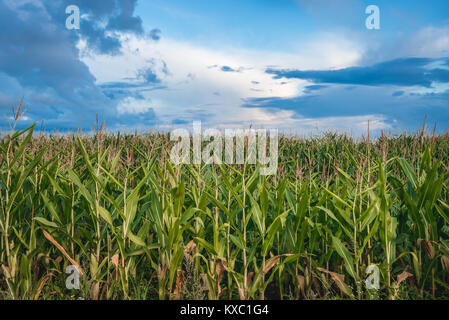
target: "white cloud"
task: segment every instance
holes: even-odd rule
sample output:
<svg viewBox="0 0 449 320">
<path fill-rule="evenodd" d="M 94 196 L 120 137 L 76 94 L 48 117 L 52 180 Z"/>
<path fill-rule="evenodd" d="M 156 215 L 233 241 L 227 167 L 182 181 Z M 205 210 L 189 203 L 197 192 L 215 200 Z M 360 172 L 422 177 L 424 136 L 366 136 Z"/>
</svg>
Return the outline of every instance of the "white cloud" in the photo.
<svg viewBox="0 0 449 320">
<path fill-rule="evenodd" d="M 430 88 L 424 87 L 412 88 L 408 90 L 405 91 L 409 93 L 410 95 L 411 93 L 424 95 L 425 94 L 439 94 L 447 92 L 449 92 L 449 83 L 433 82 Z"/>
<path fill-rule="evenodd" d="M 386 130 L 393 129 L 393 128 L 386 117 L 382 115 L 363 115 L 359 116 L 324 117 L 320 118 L 307 118 L 297 119 L 294 124 L 293 128 L 299 128 L 293 133 L 306 135 L 314 132 L 319 133 L 330 131 L 344 133 L 348 133 L 355 136 L 367 135 L 368 127 L 368 121 L 371 134 L 374 136 L 379 133 L 381 129 Z"/>
<path fill-rule="evenodd" d="M 422 28 L 413 33 L 397 33 L 395 37 L 382 39 L 373 36 L 365 39 L 361 39 L 364 43 L 366 55 L 365 53 L 362 63 L 367 65 L 399 58 L 409 57 L 430 58 L 440 58 L 445 56 L 449 56 L 449 25 L 438 27 L 430 26 Z"/>
<path fill-rule="evenodd" d="M 431 26 L 421 29 L 410 41 L 407 45 L 409 52 L 413 55 L 422 57 L 437 58 L 444 56 L 449 54 L 449 25 L 439 28 Z"/>
<path fill-rule="evenodd" d="M 239 122 L 235 121 L 221 123 L 212 127 L 222 130 L 237 128 L 249 128 L 250 126 L 255 129 L 266 128 L 264 129 L 277 128 L 281 134 L 301 136 L 306 137 L 315 134 L 319 135 L 328 132 L 346 133 L 354 137 L 367 136 L 368 130 L 368 123 L 369 121 L 370 134 L 373 138 L 380 135 L 381 131 L 388 132 L 394 129 L 395 119 L 391 123 L 385 116 L 373 114 L 358 116 L 341 116 L 314 118 L 305 118 L 307 117 L 298 118 L 294 112 L 289 110 L 282 110 L 267 115 L 264 109 L 252 108 L 252 115 L 255 117 L 250 121 Z M 181 127 L 188 130 L 192 129 L 192 123 L 177 125 L 161 125 L 160 128 L 169 131 L 176 127 Z M 202 122 L 202 129 L 204 129 L 212 126 L 208 123 Z"/>
<path fill-rule="evenodd" d="M 150 102 L 146 100 L 139 100 L 132 97 L 127 97 L 118 103 L 117 108 L 118 114 L 127 114 L 125 113 L 133 114 L 137 114 L 144 113 L 150 110 L 151 108 Z"/>
<path fill-rule="evenodd" d="M 87 65 L 99 84 L 111 82 L 123 82 L 136 77 L 137 71 L 151 66 L 165 88 L 140 93 L 148 100 L 139 100 L 128 98 L 118 104 L 118 113 L 133 113 L 144 112 L 152 108 L 161 122 L 169 124 L 175 120 L 191 121 L 203 117 L 212 125 L 259 124 L 265 126 L 288 127 L 297 125 L 298 121 L 293 119 L 294 111 L 281 111 L 274 113 L 263 109 L 251 108 L 242 108 L 243 99 L 272 97 L 289 98 L 301 95 L 304 87 L 310 83 L 297 79 L 273 79 L 272 75 L 265 73 L 267 66 L 276 66 L 284 68 L 317 69 L 344 68 L 356 64 L 362 55 L 362 50 L 353 42 L 328 34 L 324 34 L 317 40 L 306 44 L 293 53 L 270 51 L 255 51 L 235 48 L 211 49 L 165 38 L 155 42 L 132 36 L 122 36 L 123 56 L 96 55 L 87 51 L 84 43 L 80 42 L 81 58 Z M 224 72 L 219 69 L 224 65 L 240 72 Z M 164 62 L 168 67 L 169 74 L 163 72 Z"/>
</svg>

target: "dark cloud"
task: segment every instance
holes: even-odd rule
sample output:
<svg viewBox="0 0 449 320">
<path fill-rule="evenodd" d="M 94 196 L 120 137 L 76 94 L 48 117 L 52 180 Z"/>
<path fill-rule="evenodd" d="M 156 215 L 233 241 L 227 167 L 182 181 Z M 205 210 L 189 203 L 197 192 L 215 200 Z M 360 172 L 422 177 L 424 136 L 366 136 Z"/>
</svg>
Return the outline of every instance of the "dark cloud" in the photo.
<svg viewBox="0 0 449 320">
<path fill-rule="evenodd" d="M 350 116 L 383 115 L 395 127 L 413 130 L 417 124 L 422 123 L 426 113 L 430 122 L 437 122 L 438 128 L 449 128 L 449 91 L 443 93 L 404 95 L 399 99 L 391 96 L 398 90 L 391 88 L 368 86 L 351 86 L 351 91 L 347 85 L 333 85 L 324 90 L 292 98 L 282 98 L 276 97 L 247 99 L 242 107 L 249 108 L 262 108 L 268 111 L 293 110 L 296 118 L 312 118 Z"/>
<path fill-rule="evenodd" d="M 428 58 L 402 58 L 362 67 L 353 67 L 337 70 L 305 70 L 283 70 L 269 69 L 265 71 L 278 79 L 285 78 L 296 78 L 310 81 L 316 84 L 305 87 L 304 94 L 298 97 L 282 99 L 277 97 L 267 98 L 248 99 L 243 107 L 252 108 L 262 108 L 273 112 L 280 109 L 294 111 L 296 117 L 307 117 L 312 118 L 350 116 L 383 115 L 394 128 L 412 129 L 423 120 L 426 114 L 430 120 L 437 122 L 440 128 L 447 128 L 449 124 L 449 92 L 424 94 L 414 93 L 406 95 L 403 88 L 416 86 L 420 87 L 431 88 L 437 83 L 449 83 L 449 70 L 440 66 L 447 62 L 447 58 L 438 59 Z"/>
<path fill-rule="evenodd" d="M 120 0 L 119 3 L 115 0 L 103 0 L 99 1 L 85 0 L 75 0 L 71 1 L 62 1 L 62 5 L 66 6 L 72 4 L 79 6 L 82 12 L 93 16 L 98 19 L 106 18 L 112 15 L 116 11 L 117 11 L 120 6 Z"/>
<path fill-rule="evenodd" d="M 120 119 L 110 119 L 119 125 L 124 126 L 129 126 L 130 122 L 134 126 L 136 126 L 148 124 L 154 124 L 156 121 L 156 116 L 154 110 L 151 108 L 146 111 L 147 112 L 137 113 L 131 113 L 121 114 L 119 118 Z"/>
<path fill-rule="evenodd" d="M 119 101 L 131 97 L 137 100 L 143 100 L 148 99 L 143 96 L 143 93 L 156 90 L 160 90 L 167 89 L 167 87 L 162 85 L 156 86 L 149 86 L 146 84 L 136 84 L 125 82 L 112 82 L 101 85 L 102 90 L 105 95 L 110 99 Z"/>
<path fill-rule="evenodd" d="M 404 86 L 416 86 L 431 87 L 432 82 L 449 82 L 449 70 L 440 68 L 430 69 L 427 66 L 432 62 L 438 61 L 437 59 L 421 58 L 403 58 L 390 61 L 379 63 L 372 66 L 362 67 L 353 67 L 337 70 L 313 71 L 289 70 L 283 70 L 267 69 L 267 73 L 275 75 L 275 78 L 295 78 L 309 80 L 317 83 L 340 84 L 347 84 L 377 86 L 391 85 Z"/>
<path fill-rule="evenodd" d="M 172 124 L 175 125 L 181 125 L 190 124 L 190 121 L 181 119 L 174 119 L 173 121 L 172 119 Z"/>
<path fill-rule="evenodd" d="M 144 36 L 144 32 L 141 17 L 135 16 L 134 12 L 137 4 L 137 0 L 94 0 L 77 0 L 69 1 L 56 0 L 52 1 L 45 1 L 43 2 L 47 11 L 56 25 L 64 28 L 66 20 L 68 16 L 65 12 L 66 5 L 75 5 L 79 7 L 82 17 L 79 30 L 71 32 L 73 38 L 78 36 L 86 40 L 89 48 L 98 53 L 107 54 L 120 54 L 121 45 L 115 33 L 116 32 L 121 32 Z M 159 40 L 160 36 L 156 37 L 150 33 L 149 38 L 155 40 Z"/>
<path fill-rule="evenodd" d="M 111 17 L 108 24 L 106 28 L 108 30 L 121 31 L 125 31 L 132 32 L 138 34 L 142 34 L 143 32 L 142 21 L 140 17 L 134 15 L 134 11 L 138 0 L 122 0 L 117 3 L 119 14 Z"/>
<path fill-rule="evenodd" d="M 240 67 L 239 69 L 235 69 L 229 66 L 225 66 L 227 65 L 223 66 L 219 69 L 223 72 L 241 72 L 245 70 L 248 70 L 249 68 Z"/>
<path fill-rule="evenodd" d="M 156 84 L 161 82 L 157 75 L 152 69 L 153 68 L 146 68 L 138 71 L 138 76 L 136 77 L 142 80 L 147 84 Z"/>
<path fill-rule="evenodd" d="M 324 85 L 310 85 L 305 87 L 305 92 L 309 93 L 310 92 L 322 90 L 323 89 L 328 87 Z"/>
<path fill-rule="evenodd" d="M 151 39 L 156 41 L 160 40 L 161 36 L 161 30 L 156 28 L 157 29 L 154 29 L 149 32 L 149 36 Z"/>
<path fill-rule="evenodd" d="M 112 55 L 116 55 L 120 54 L 121 46 L 119 39 L 106 34 L 106 30 L 97 25 L 97 23 L 89 21 L 83 21 L 80 30 L 82 30 L 81 34 L 82 38 L 86 40 L 88 46 L 93 52 L 103 54 Z"/>
<path fill-rule="evenodd" d="M 6 6 L 4 2 L 0 0 L 0 41 L 1 45 L 0 56 L 0 70 L 11 78 L 15 79 L 22 87 L 48 91 L 73 103 L 83 102 L 79 97 L 87 93 L 96 100 L 101 99 L 101 93 L 94 84 L 95 79 L 90 73 L 86 65 L 78 60 L 78 51 L 71 40 L 69 33 L 58 30 L 42 9 L 31 4 L 21 8 L 21 11 L 30 13 L 26 19 L 20 19 L 17 12 Z"/>
<path fill-rule="evenodd" d="M 83 125 L 90 126 L 94 121 L 97 112 L 112 125 L 124 117 L 117 114 L 116 107 L 120 100 L 128 97 L 141 98 L 140 93 L 125 89 L 110 92 L 96 85 L 96 80 L 84 63 L 79 60 L 79 51 L 76 46 L 80 38 L 85 39 L 89 48 L 98 53 L 107 54 L 120 54 L 121 45 L 115 32 L 124 32 L 144 36 L 141 19 L 134 14 L 136 0 L 103 0 L 99 1 L 85 0 L 61 1 L 63 0 L 16 2 L 0 0 L 0 109 L 10 109 L 24 93 L 28 117 L 35 121 L 46 120 L 46 127 L 61 128 L 77 128 L 79 119 L 83 118 Z M 65 7 L 72 4 L 79 6 L 82 16 L 80 30 L 66 30 L 65 23 L 68 16 L 65 12 Z M 146 81 L 155 81 L 150 72 L 142 73 Z M 145 121 L 155 116 L 153 111 L 141 119 Z M 152 39 L 156 40 L 158 33 L 153 33 Z"/>
<path fill-rule="evenodd" d="M 237 71 L 232 68 L 228 66 L 222 66 L 220 70 L 224 72 L 235 72 Z"/>
</svg>

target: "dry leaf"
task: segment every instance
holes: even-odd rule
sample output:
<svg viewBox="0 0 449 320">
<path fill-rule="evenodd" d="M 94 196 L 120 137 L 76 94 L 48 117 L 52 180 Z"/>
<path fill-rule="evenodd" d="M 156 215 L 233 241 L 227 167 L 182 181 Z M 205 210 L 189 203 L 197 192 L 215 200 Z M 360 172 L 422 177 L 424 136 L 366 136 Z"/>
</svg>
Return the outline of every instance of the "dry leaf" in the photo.
<svg viewBox="0 0 449 320">
<path fill-rule="evenodd" d="M 222 261 L 221 259 L 217 259 L 215 263 L 215 271 L 218 277 L 217 280 L 219 283 L 222 279 L 224 274 L 224 272 L 226 269 L 225 265 Z"/>
<path fill-rule="evenodd" d="M 344 280 L 345 276 L 343 274 L 339 274 L 322 268 L 317 268 L 318 271 L 324 272 L 330 275 L 333 281 L 335 281 L 335 282 L 341 291 L 349 296 L 352 296 L 352 293 L 348 286 L 345 284 Z"/>
<path fill-rule="evenodd" d="M 184 255 L 186 259 L 190 262 L 192 262 L 193 259 L 191 253 L 192 252 L 196 249 L 197 246 L 194 240 L 192 240 L 186 245 L 186 249 L 184 251 Z"/>
<path fill-rule="evenodd" d="M 118 282 L 118 276 L 119 260 L 119 255 L 117 254 L 115 254 L 111 259 L 112 264 L 114 265 L 115 269 L 116 282 Z"/>
<path fill-rule="evenodd" d="M 301 275 L 296 275 L 297 279 L 301 292 L 301 293 L 304 298 L 306 297 L 305 294 L 305 277 Z"/>
<path fill-rule="evenodd" d="M 424 243 L 425 251 L 426 249 L 427 253 L 431 259 L 433 259 L 435 255 L 435 251 L 433 247 L 433 246 L 430 241 L 425 240 Z"/>
<path fill-rule="evenodd" d="M 175 288 L 174 295 L 177 299 L 181 299 L 181 289 L 183 285 L 184 279 L 183 275 L 183 271 L 180 269 L 178 269 L 177 272 L 176 286 Z"/>
<path fill-rule="evenodd" d="M 243 286 L 242 288 L 239 284 L 238 286 L 238 290 L 240 298 L 240 300 L 246 300 L 245 292 L 243 288 Z"/>
<path fill-rule="evenodd" d="M 247 283 L 250 284 L 252 283 L 255 273 L 256 272 L 249 272 L 247 276 Z"/>
<path fill-rule="evenodd" d="M 112 264 L 116 267 L 114 268 L 118 268 L 119 266 L 119 255 L 117 254 L 115 254 L 111 259 Z"/>
<path fill-rule="evenodd" d="M 47 281 L 55 274 L 51 273 L 46 275 L 45 275 L 42 280 L 41 284 L 40 284 L 38 289 L 34 297 L 35 300 L 38 300 L 40 294 Z"/>
<path fill-rule="evenodd" d="M 444 264 L 446 271 L 448 274 L 449 276 L 449 258 L 445 256 L 442 256 L 442 260 Z"/>
<path fill-rule="evenodd" d="M 321 293 L 319 283 L 316 277 L 314 275 L 312 278 L 312 283 L 315 291 L 321 298 Z"/>
<path fill-rule="evenodd" d="M 406 271 L 405 271 L 403 272 L 397 276 L 397 283 L 398 285 L 404 281 L 408 278 L 413 276 L 414 275 Z"/>
<path fill-rule="evenodd" d="M 91 294 L 92 300 L 98 300 L 99 291 L 100 287 L 100 283 L 98 282 L 96 282 L 92 285 L 91 290 Z"/>
<path fill-rule="evenodd" d="M 84 274 L 81 268 L 78 263 L 69 256 L 64 248 L 48 233 L 44 230 L 43 229 L 43 233 L 46 238 L 58 248 L 61 252 L 78 270 L 81 275 L 85 275 Z"/>
</svg>

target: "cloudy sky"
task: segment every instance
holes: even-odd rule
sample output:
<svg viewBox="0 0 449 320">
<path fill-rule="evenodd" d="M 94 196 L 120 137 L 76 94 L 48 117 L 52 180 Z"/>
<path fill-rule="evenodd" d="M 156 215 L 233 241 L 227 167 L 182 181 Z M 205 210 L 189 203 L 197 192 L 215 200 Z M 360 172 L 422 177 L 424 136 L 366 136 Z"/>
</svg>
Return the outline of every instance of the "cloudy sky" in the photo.
<svg viewBox="0 0 449 320">
<path fill-rule="evenodd" d="M 371 129 L 395 132 L 415 130 L 423 121 L 425 116 L 442 131 L 449 129 L 449 0 L 414 1 L 402 0 L 216 0 L 0 0 L 0 111 L 9 118 L 12 109 L 24 94 L 27 112 L 21 125 L 44 121 L 46 130 L 67 130 L 92 127 L 97 113 L 110 129 L 127 130 L 157 128 L 190 127 L 193 120 L 202 120 L 203 126 L 229 128 L 250 126 L 281 129 L 288 132 L 307 133 L 332 129 L 359 135 L 366 131 L 369 120 Z M 71 4 L 80 8 L 80 30 L 67 30 L 66 25 L 66 8 Z M 365 21 L 369 15 L 364 12 L 369 4 L 380 8 L 380 30 L 367 29 Z"/>
</svg>

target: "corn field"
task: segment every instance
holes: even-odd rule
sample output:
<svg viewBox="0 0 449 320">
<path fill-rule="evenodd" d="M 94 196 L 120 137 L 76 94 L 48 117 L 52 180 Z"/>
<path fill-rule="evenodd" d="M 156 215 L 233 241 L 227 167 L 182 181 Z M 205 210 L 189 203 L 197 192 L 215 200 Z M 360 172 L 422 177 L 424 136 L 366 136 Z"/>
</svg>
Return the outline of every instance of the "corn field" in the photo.
<svg viewBox="0 0 449 320">
<path fill-rule="evenodd" d="M 91 135 L 78 132 L 61 135 L 44 133 L 32 126 L 19 130 L 13 122 L 10 131 L 2 135 L 0 146 L 0 270 L 0 296 L 4 299 L 262 299 L 449 299 L 449 248 L 448 161 L 449 135 L 426 134 L 425 127 L 412 134 L 355 139 L 344 135 L 329 133 L 319 137 L 302 138 L 284 135 L 279 138 L 279 168 L 275 176 L 261 176 L 259 165 L 173 165 L 169 158 L 172 143 L 168 134 L 156 132 L 141 134 L 108 133 L 103 126 L 97 126 Z M 74 265 L 80 274 L 80 290 L 66 289 L 66 267 Z M 368 265 L 379 269 L 379 290 L 367 288 Z"/>
</svg>

